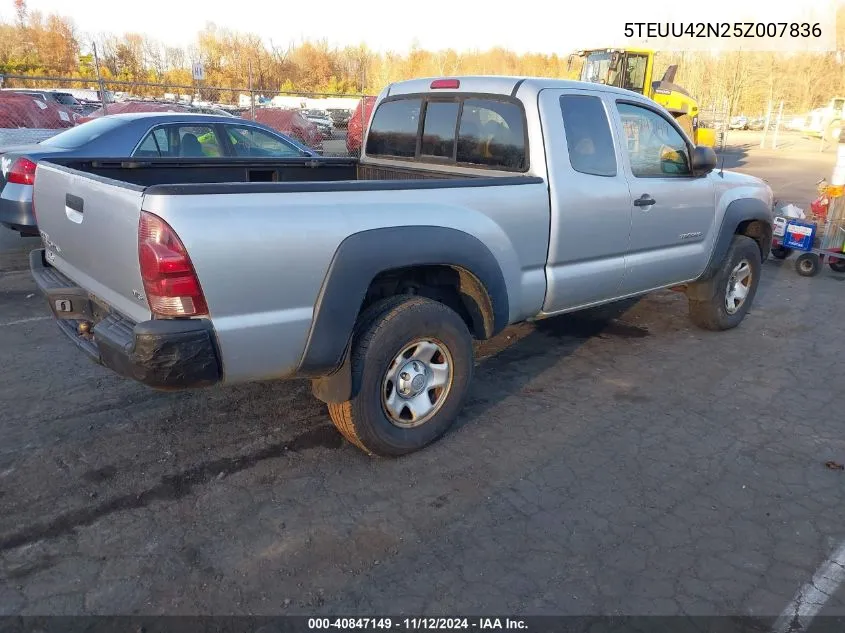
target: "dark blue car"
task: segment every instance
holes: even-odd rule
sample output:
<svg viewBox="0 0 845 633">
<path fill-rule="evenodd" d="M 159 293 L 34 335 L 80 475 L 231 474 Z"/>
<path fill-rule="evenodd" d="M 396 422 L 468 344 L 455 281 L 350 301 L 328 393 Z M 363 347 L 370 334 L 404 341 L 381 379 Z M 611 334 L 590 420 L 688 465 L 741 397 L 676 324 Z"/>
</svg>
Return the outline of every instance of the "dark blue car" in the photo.
<svg viewBox="0 0 845 633">
<path fill-rule="evenodd" d="M 181 158 L 236 157 L 304 157 L 319 156 L 315 151 L 264 125 L 234 117 L 202 114 L 156 112 L 152 113 L 130 113 L 101 117 L 69 129 L 37 144 L 0 148 L 0 224 L 25 235 L 38 235 L 38 230 L 32 207 L 32 195 L 36 163 L 41 159 L 59 156 L 86 158 L 159 157 Z"/>
</svg>

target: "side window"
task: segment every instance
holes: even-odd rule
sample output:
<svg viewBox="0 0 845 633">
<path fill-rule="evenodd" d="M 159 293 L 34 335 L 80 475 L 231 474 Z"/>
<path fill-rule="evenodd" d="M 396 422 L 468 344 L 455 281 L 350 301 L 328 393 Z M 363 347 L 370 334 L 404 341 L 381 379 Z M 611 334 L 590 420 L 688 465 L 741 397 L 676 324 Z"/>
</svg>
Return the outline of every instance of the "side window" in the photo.
<svg viewBox="0 0 845 633">
<path fill-rule="evenodd" d="M 150 132 L 135 151 L 133 156 L 138 157 L 160 157 L 161 155 L 152 132 Z"/>
<path fill-rule="evenodd" d="M 455 138 L 455 131 L 459 107 L 459 102 L 439 102 L 433 101 L 427 103 L 426 107 L 423 133 L 420 150 L 421 156 L 443 157 L 452 159 L 454 154 Z"/>
<path fill-rule="evenodd" d="M 459 127 L 457 157 L 457 162 L 483 165 L 517 171 L 523 171 L 526 166 L 526 150 L 524 121 L 521 107 L 514 103 L 483 99 L 468 99 L 464 101 Z"/>
<path fill-rule="evenodd" d="M 622 121 L 625 134 L 627 150 L 633 175 L 637 177 L 685 177 L 691 174 L 687 142 L 671 123 L 661 115 L 647 108 L 619 102 L 618 108 Z"/>
<path fill-rule="evenodd" d="M 281 139 L 256 128 L 225 125 L 227 135 L 234 149 L 236 156 L 255 157 L 300 157 L 304 154 L 294 146 L 286 143 Z"/>
<path fill-rule="evenodd" d="M 615 149 L 605 109 L 600 97 L 584 95 L 564 95 L 560 99 L 570 161 L 573 169 L 581 173 L 599 176 L 615 176 L 617 172 Z"/>
<path fill-rule="evenodd" d="M 204 158 L 209 157 L 219 157 L 224 155 L 221 144 L 213 127 L 209 126 L 176 126 L 177 133 L 173 143 L 178 142 L 178 157 L 185 157 Z"/>
<path fill-rule="evenodd" d="M 367 139 L 366 153 L 372 155 L 413 158 L 416 154 L 416 145 L 418 128 L 422 102 L 418 99 L 401 99 L 397 100 L 381 102 L 374 115 Z"/>
<path fill-rule="evenodd" d="M 642 94 L 644 89 L 645 75 L 648 58 L 644 55 L 627 54 L 625 60 L 625 68 L 621 87 Z"/>
<path fill-rule="evenodd" d="M 169 143 L 167 134 L 165 130 L 160 127 L 152 132 L 160 155 L 168 157 L 171 156 Z"/>
<path fill-rule="evenodd" d="M 141 157 L 169 157 L 169 145 L 166 131 L 162 128 L 158 128 L 149 132 L 132 156 Z"/>
</svg>

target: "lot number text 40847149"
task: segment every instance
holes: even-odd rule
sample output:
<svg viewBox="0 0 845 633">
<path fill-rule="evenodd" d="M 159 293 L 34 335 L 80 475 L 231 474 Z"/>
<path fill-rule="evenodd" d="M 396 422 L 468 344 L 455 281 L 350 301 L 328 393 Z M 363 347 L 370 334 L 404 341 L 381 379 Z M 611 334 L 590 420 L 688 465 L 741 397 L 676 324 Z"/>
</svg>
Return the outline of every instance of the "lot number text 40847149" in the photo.
<svg viewBox="0 0 845 633">
<path fill-rule="evenodd" d="M 417 630 L 523 630 L 528 628 L 524 620 L 507 618 L 478 618 L 413 617 L 396 619 L 386 618 L 308 618 L 308 630 L 349 629 L 374 629 L 408 631 Z"/>
</svg>

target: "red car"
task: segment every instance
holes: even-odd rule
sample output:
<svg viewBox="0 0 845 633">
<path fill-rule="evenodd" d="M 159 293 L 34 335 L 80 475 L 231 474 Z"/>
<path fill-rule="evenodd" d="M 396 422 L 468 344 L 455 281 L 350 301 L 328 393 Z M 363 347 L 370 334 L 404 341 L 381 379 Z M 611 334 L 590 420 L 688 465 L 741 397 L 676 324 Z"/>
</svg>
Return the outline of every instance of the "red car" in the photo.
<svg viewBox="0 0 845 633">
<path fill-rule="evenodd" d="M 9 91 L 2 91 L 0 95 L 0 128 L 16 129 L 21 128 L 44 129 L 60 129 L 73 127 L 80 119 L 80 114 L 70 108 L 55 102 L 45 100 L 28 94 Z"/>
<path fill-rule="evenodd" d="M 349 153 L 355 155 L 359 155 L 361 151 L 362 142 L 366 126 L 369 122 L 376 99 L 376 96 L 367 96 L 358 104 L 349 121 L 347 131 L 346 146 Z M 363 121 L 362 118 L 362 102 L 364 106 Z"/>
<path fill-rule="evenodd" d="M 317 126 L 312 122 L 303 117 L 298 111 L 278 108 L 256 108 L 254 120 L 294 139 L 317 151 L 323 151 L 323 138 Z M 243 113 L 243 118 L 252 119 L 251 115 L 249 111 Z"/>
</svg>

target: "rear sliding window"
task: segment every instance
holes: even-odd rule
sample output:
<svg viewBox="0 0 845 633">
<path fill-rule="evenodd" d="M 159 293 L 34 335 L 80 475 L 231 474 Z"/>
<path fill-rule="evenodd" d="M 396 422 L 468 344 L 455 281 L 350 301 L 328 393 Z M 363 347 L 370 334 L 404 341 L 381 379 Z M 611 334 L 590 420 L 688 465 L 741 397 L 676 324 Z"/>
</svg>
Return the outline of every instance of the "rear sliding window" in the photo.
<svg viewBox="0 0 845 633">
<path fill-rule="evenodd" d="M 609 122 L 602 101 L 599 97 L 586 95 L 564 95 L 560 99 L 570 161 L 574 170 L 586 174 L 611 177 L 616 175 L 617 171 L 614 142 L 611 135 Z"/>
<path fill-rule="evenodd" d="M 432 98 L 424 100 L 420 98 L 397 99 L 380 103 L 373 118 L 366 149 L 368 155 L 400 158 L 426 162 L 451 163 L 468 166 L 479 166 L 511 171 L 523 171 L 527 169 L 525 120 L 522 106 L 516 102 L 487 98 L 456 96 L 452 99 Z"/>
</svg>

